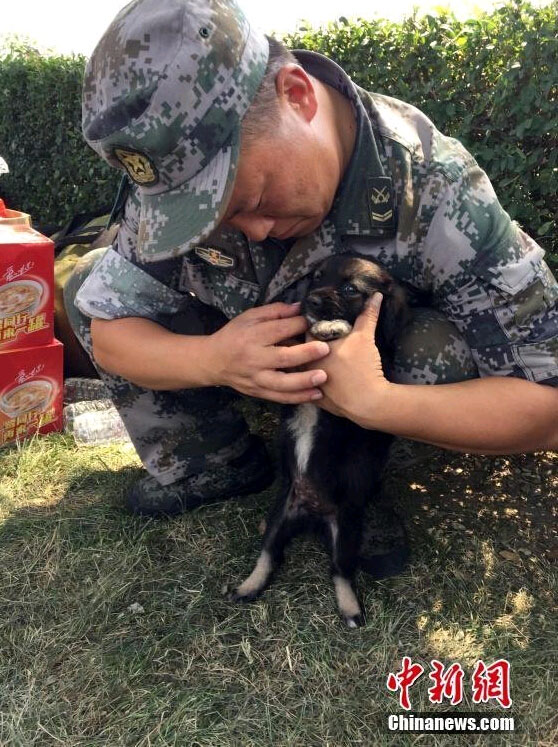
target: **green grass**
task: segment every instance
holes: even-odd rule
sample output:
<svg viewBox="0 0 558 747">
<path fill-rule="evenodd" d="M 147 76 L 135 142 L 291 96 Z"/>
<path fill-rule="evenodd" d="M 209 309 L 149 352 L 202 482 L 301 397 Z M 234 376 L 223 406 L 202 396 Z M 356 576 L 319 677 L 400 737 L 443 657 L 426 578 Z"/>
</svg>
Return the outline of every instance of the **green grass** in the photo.
<svg viewBox="0 0 558 747">
<path fill-rule="evenodd" d="M 347 631 L 338 617 L 323 550 L 309 538 L 295 542 L 274 585 L 254 604 L 242 607 L 225 600 L 222 585 L 242 579 L 250 571 L 259 547 L 258 527 L 274 491 L 208 507 L 169 521 L 139 520 L 122 510 L 123 494 L 141 473 L 134 452 L 125 447 L 77 449 L 67 436 L 51 436 L 0 451 L 0 745 L 208 745 L 426 745 L 483 744 L 554 745 L 558 741 L 556 520 L 557 456 L 552 454 L 492 459 L 417 449 L 423 461 L 389 470 L 387 487 L 396 497 L 413 539 L 413 562 L 402 576 L 377 583 L 361 575 L 358 582 L 367 616 L 365 628 Z M 479 711 L 471 702 L 469 679 L 475 662 L 504 656 L 512 663 L 512 711 L 522 730 L 512 736 L 448 736 L 389 734 L 385 715 L 401 711 L 384 684 L 389 671 L 399 671 L 404 654 L 426 667 L 434 656 L 447 664 L 459 661 L 465 670 L 465 701 L 458 707 L 429 705 L 426 674 L 410 692 L 414 710 Z M 494 703 L 484 709 L 504 713 Z M 499 553 L 513 551 L 512 562 Z M 408 456 L 405 443 L 398 453 Z"/>
</svg>

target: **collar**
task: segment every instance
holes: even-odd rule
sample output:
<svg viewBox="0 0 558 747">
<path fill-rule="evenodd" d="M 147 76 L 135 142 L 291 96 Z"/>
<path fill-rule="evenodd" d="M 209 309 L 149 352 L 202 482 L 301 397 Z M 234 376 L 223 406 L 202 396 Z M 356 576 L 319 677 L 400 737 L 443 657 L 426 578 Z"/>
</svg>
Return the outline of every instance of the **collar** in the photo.
<svg viewBox="0 0 558 747">
<path fill-rule="evenodd" d="M 357 130 L 353 153 L 337 192 L 330 212 L 318 229 L 296 241 L 267 287 L 263 302 L 267 303 L 282 293 L 284 289 L 304 276 L 318 263 L 329 256 L 345 251 L 342 238 L 348 235 L 393 236 L 395 227 L 393 193 L 391 177 L 386 175 L 379 155 L 378 148 L 371 121 L 362 101 L 358 88 L 339 65 L 319 53 L 298 50 L 293 53 L 306 72 L 339 91 L 352 102 L 356 116 Z"/>
</svg>

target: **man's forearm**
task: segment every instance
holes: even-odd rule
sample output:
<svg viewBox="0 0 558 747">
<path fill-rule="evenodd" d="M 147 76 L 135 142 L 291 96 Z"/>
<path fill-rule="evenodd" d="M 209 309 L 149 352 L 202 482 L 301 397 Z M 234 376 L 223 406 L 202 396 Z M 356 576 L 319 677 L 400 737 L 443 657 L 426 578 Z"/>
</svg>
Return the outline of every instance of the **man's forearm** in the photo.
<svg viewBox="0 0 558 747">
<path fill-rule="evenodd" d="M 519 453 L 540 450 L 558 450 L 558 389 L 518 379 L 505 377 L 491 377 L 452 384 L 429 386 L 391 384 L 381 407 L 374 413 L 364 414 L 359 424 L 379 429 L 401 436 L 465 452 L 492 454 Z"/>
<path fill-rule="evenodd" d="M 107 321 L 103 320 L 93 319 L 91 327 L 93 346 L 93 353 L 96 363 L 107 372 L 118 375 L 131 382 L 146 388 L 156 390 L 174 390 L 207 386 L 212 383 L 210 375 L 205 366 L 205 349 L 208 338 L 203 336 L 189 336 L 176 334 L 149 320 L 135 317 Z"/>
</svg>

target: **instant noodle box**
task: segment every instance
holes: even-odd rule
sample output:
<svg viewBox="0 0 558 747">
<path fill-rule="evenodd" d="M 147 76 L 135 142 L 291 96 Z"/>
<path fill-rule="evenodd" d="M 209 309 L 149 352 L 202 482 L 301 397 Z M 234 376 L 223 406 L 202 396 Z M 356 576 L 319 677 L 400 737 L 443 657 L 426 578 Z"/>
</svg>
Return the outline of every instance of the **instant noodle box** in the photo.
<svg viewBox="0 0 558 747">
<path fill-rule="evenodd" d="M 63 345 L 55 339 L 51 344 L 0 353 L 0 447 L 6 443 L 32 435 L 37 432 L 46 433 L 62 429 L 63 382 Z"/>
<path fill-rule="evenodd" d="M 54 245 L 52 241 L 31 228 L 30 218 L 27 214 L 6 208 L 4 203 L 0 198 L 0 352 L 50 343 L 53 339 L 53 297 Z"/>
</svg>

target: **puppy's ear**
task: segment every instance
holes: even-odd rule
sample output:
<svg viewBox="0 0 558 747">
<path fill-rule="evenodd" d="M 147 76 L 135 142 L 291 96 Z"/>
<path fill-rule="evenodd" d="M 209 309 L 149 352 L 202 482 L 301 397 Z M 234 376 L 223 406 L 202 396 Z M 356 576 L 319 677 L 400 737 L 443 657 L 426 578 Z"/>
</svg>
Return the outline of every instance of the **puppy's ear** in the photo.
<svg viewBox="0 0 558 747">
<path fill-rule="evenodd" d="M 379 349 L 381 353 L 393 354 L 397 338 L 408 322 L 410 317 L 409 306 L 405 289 L 395 282 L 390 282 L 385 289 L 382 289 L 383 297 L 376 334 L 376 338 Z"/>
</svg>

